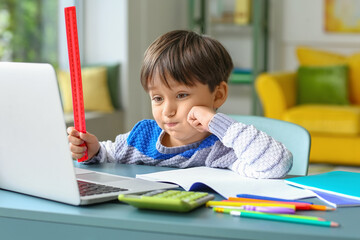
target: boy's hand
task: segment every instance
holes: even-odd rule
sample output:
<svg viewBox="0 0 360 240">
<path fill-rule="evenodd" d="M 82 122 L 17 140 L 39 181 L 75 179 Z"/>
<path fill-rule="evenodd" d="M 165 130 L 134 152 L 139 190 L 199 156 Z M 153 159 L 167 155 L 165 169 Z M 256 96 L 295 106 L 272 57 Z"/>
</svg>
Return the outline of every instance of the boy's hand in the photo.
<svg viewBox="0 0 360 240">
<path fill-rule="evenodd" d="M 73 127 L 68 127 L 70 128 L 67 128 L 68 137 L 70 150 L 72 153 L 72 157 L 75 159 L 79 159 L 84 156 L 86 149 L 88 152 L 88 159 L 90 159 L 97 154 L 100 148 L 100 145 L 98 140 L 96 136 L 89 133 L 82 133 L 78 131 Z M 79 146 L 84 143 L 86 144 L 86 146 Z"/>
<path fill-rule="evenodd" d="M 208 107 L 200 106 L 195 106 L 189 111 L 188 115 L 187 120 L 191 126 L 198 130 L 200 132 L 210 131 L 208 126 L 211 120 L 215 114 L 214 110 Z"/>
</svg>

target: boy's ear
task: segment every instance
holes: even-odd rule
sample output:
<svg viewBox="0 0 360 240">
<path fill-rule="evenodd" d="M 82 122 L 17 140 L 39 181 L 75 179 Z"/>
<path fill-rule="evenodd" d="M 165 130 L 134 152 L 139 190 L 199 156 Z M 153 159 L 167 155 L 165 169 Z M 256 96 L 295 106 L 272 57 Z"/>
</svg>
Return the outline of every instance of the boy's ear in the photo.
<svg viewBox="0 0 360 240">
<path fill-rule="evenodd" d="M 216 87 L 215 91 L 214 100 L 214 108 L 217 109 L 224 104 L 227 98 L 228 94 L 228 84 L 224 81 L 223 81 Z"/>
</svg>

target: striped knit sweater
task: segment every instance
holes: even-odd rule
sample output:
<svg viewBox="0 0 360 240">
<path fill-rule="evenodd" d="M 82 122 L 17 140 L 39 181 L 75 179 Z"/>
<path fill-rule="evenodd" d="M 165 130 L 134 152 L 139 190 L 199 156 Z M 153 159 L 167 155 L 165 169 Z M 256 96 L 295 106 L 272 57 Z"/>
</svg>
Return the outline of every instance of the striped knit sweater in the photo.
<svg viewBox="0 0 360 240">
<path fill-rule="evenodd" d="M 129 164 L 138 164 L 184 168 L 200 166 L 205 166 L 217 168 L 228 168 L 236 172 L 240 175 L 253 178 L 280 178 L 286 175 L 292 167 L 292 155 L 282 143 L 278 142 L 263 132 L 258 130 L 253 126 L 234 121 L 233 119 L 224 114 L 217 113 L 210 122 L 209 127 L 211 135 L 203 140 L 188 145 L 176 147 L 166 147 L 161 144 L 161 140 L 164 135 L 164 131 L 160 128 L 154 120 L 145 120 L 138 122 L 130 132 L 116 136 L 115 142 L 107 141 L 100 143 L 101 147 L 99 153 L 91 159 L 85 162 L 87 164 L 109 162 L 115 162 Z"/>
</svg>

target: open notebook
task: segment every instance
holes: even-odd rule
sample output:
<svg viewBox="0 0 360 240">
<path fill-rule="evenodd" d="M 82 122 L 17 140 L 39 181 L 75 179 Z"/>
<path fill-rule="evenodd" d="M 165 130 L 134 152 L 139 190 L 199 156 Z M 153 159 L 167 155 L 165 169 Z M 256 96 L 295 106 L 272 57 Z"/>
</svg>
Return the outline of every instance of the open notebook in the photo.
<svg viewBox="0 0 360 240">
<path fill-rule="evenodd" d="M 243 177 L 228 169 L 221 169 L 205 167 L 195 167 L 193 168 L 172 170 L 146 174 L 140 174 L 136 176 L 138 178 L 155 181 L 169 182 L 177 184 L 186 190 L 201 191 L 205 188 L 210 188 L 221 195 L 225 198 L 234 197 L 238 194 L 246 194 L 257 195 L 276 198 L 290 199 L 290 200 L 306 198 L 315 196 L 315 194 L 310 191 L 305 190 L 291 186 L 285 183 L 284 179 L 258 179 Z"/>
</svg>

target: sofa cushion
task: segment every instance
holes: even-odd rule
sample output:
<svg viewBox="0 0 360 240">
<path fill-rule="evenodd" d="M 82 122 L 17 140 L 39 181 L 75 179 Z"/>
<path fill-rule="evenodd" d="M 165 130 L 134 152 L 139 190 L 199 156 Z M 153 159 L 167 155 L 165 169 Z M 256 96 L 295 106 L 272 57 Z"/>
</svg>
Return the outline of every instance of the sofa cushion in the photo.
<svg viewBox="0 0 360 240">
<path fill-rule="evenodd" d="M 350 101 L 355 104 L 360 105 L 360 53 L 358 53 L 352 55 L 348 57 L 349 75 L 349 93 Z"/>
<path fill-rule="evenodd" d="M 360 135 L 360 106 L 354 106 L 356 105 L 348 106 L 324 105 L 313 105 L 301 105 L 294 107 L 290 109 L 284 114 L 283 119 L 300 125 L 307 129 L 311 133 L 329 134 L 349 136 L 353 136 Z"/>
<path fill-rule="evenodd" d="M 120 79 L 119 81 L 120 71 L 120 64 L 115 62 L 116 63 L 105 63 L 87 64 L 82 67 L 87 68 L 100 67 L 104 67 L 106 68 L 108 89 L 109 91 L 112 104 L 115 109 L 119 109 L 121 108 L 119 99 L 120 91 L 119 85 Z"/>
<path fill-rule="evenodd" d="M 347 60 L 346 56 L 340 54 L 328 52 L 307 47 L 298 47 L 296 50 L 297 55 L 298 59 L 300 65 L 305 66 L 324 66 L 342 64 L 346 64 Z"/>
<path fill-rule="evenodd" d="M 84 103 L 84 107 L 85 111 L 96 111 L 109 113 L 114 111 L 114 108 L 112 104 L 107 83 L 107 72 L 105 67 L 95 67 L 91 68 L 83 68 L 81 73 L 82 77 L 83 93 Z M 64 112 L 73 112 L 71 86 L 70 73 L 66 71 L 61 71 L 61 69 L 58 73 L 58 78 L 62 100 L 63 104 Z"/>
<path fill-rule="evenodd" d="M 347 85 L 348 79 L 348 72 L 347 66 L 343 65 L 337 66 L 321 66 L 317 67 L 311 66 L 300 66 L 298 70 L 297 82 L 298 86 L 297 100 L 298 104 L 318 103 L 319 104 L 336 104 L 340 105 L 349 104 L 348 97 L 348 89 Z"/>
<path fill-rule="evenodd" d="M 352 55 L 348 56 L 340 54 L 328 52 L 327 51 L 319 50 L 308 47 L 302 46 L 303 47 L 298 47 L 296 51 L 298 59 L 300 65 L 305 66 L 323 66 L 343 64 L 347 64 L 349 67 L 349 85 L 348 83 L 349 91 L 349 98 L 351 103 L 355 104 L 360 105 L 360 53 L 356 53 Z"/>
</svg>

